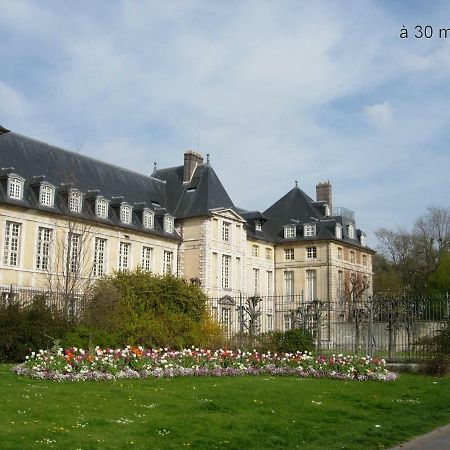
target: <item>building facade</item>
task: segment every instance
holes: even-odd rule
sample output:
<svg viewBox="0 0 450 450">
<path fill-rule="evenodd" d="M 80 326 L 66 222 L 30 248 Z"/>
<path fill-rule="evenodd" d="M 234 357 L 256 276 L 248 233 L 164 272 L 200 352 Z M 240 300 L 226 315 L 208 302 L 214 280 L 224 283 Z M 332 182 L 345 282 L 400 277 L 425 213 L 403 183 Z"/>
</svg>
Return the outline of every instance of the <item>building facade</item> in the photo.
<svg viewBox="0 0 450 450">
<path fill-rule="evenodd" d="M 43 143 L 0 127 L 0 204 L 1 256 L 0 285 L 5 292 L 11 286 L 79 292 L 83 285 L 114 271 L 139 267 L 160 274 L 173 274 L 200 285 L 211 300 L 212 314 L 230 328 L 238 323 L 236 303 L 239 298 L 259 298 L 267 317 L 263 328 L 288 327 L 287 319 L 280 326 L 271 315 L 277 298 L 288 299 L 342 301 L 355 297 L 368 296 L 372 293 L 372 250 L 367 246 L 365 234 L 356 227 L 353 213 L 345 208 L 333 208 L 331 183 L 327 182 L 317 184 L 315 201 L 297 186 L 263 212 L 246 210 L 236 206 L 228 195 L 208 159 L 193 151 L 186 151 L 182 165 L 165 169 L 155 169 L 151 175 L 143 175 Z"/>
</svg>

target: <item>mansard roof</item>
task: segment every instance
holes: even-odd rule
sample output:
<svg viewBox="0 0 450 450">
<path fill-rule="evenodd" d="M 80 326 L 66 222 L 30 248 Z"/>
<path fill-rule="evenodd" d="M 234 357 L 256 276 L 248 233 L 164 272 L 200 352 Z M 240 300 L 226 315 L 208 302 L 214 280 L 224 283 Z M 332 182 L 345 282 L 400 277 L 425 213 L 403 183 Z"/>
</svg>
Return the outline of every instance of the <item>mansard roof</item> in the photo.
<svg viewBox="0 0 450 450">
<path fill-rule="evenodd" d="M 158 170 L 153 174 L 155 178 L 166 181 L 168 196 L 168 202 L 173 211 L 176 218 L 185 218 L 210 215 L 211 210 L 219 208 L 224 208 L 235 209 L 234 205 L 212 167 L 207 163 L 198 165 L 190 181 L 183 183 L 183 166 L 166 169 Z"/>
<path fill-rule="evenodd" d="M 0 134 L 0 167 L 11 167 L 26 180 L 23 201 L 10 200 L 2 188 L 0 190 L 0 202 L 18 204 L 35 209 L 49 209 L 40 207 L 39 202 L 33 192 L 30 184 L 34 177 L 43 175 L 46 181 L 57 187 L 69 185 L 80 191 L 88 197 L 90 192 L 95 191 L 100 195 L 110 200 L 114 197 L 123 197 L 125 201 L 131 204 L 144 203 L 151 209 L 155 209 L 155 203 L 162 206 L 166 204 L 166 185 L 163 181 L 147 176 L 72 152 L 11 132 Z M 141 229 L 136 218 L 131 225 L 122 224 L 116 215 L 112 214 L 108 221 L 101 219 L 102 223 L 108 223 L 127 228 L 137 228 L 141 231 L 178 238 L 178 236 L 165 233 L 160 225 L 155 221 L 155 230 Z M 61 213 L 67 213 L 67 209 L 63 203 L 55 198 L 55 208 L 52 212 Z M 96 221 L 95 216 L 85 217 Z"/>
</svg>

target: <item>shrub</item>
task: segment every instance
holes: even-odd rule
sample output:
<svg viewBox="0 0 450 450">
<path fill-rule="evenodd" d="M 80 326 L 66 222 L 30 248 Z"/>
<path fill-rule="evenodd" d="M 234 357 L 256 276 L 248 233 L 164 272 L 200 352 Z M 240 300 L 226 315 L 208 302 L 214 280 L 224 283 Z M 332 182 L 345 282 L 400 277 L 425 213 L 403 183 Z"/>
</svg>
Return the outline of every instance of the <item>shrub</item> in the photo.
<svg viewBox="0 0 450 450">
<path fill-rule="evenodd" d="M 450 365 L 450 321 L 449 319 L 443 329 L 437 331 L 435 335 L 430 338 L 423 340 L 422 345 L 423 343 L 425 347 L 432 356 L 426 363 L 424 369 L 425 374 L 443 376 L 448 373 Z"/>
</svg>

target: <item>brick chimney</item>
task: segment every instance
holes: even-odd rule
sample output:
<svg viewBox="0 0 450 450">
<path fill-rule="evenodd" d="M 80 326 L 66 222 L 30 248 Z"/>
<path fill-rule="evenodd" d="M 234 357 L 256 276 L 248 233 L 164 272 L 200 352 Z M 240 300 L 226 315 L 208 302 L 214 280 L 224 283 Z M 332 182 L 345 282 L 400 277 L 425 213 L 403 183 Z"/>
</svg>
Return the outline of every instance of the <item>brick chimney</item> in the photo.
<svg viewBox="0 0 450 450">
<path fill-rule="evenodd" d="M 199 153 L 195 152 L 191 150 L 187 150 L 184 154 L 184 165 L 183 178 L 183 182 L 188 182 L 191 180 L 192 176 L 196 169 L 197 165 L 203 164 L 203 156 Z"/>
<path fill-rule="evenodd" d="M 330 181 L 325 181 L 327 182 L 319 182 L 316 186 L 316 200 L 318 201 L 322 201 L 326 202 L 331 212 L 332 208 L 332 187 Z"/>
</svg>

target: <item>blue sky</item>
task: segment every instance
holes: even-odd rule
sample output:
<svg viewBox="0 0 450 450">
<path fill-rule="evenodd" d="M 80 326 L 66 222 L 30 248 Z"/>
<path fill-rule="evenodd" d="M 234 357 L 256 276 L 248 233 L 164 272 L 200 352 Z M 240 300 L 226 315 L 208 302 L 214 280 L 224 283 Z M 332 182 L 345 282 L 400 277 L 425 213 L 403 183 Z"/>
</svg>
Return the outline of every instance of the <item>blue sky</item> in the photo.
<svg viewBox="0 0 450 450">
<path fill-rule="evenodd" d="M 408 226 L 431 205 L 449 206 L 450 178 L 450 32 L 447 40 L 437 38 L 438 28 L 450 28 L 450 2 L 296 1 L 237 1 L 215 2 L 186 0 L 151 2 L 120 1 L 100 2 L 84 1 L 0 2 L 0 124 L 17 132 L 140 172 L 151 173 L 155 160 L 161 168 L 182 164 L 183 152 L 190 148 L 211 154 L 211 162 L 236 206 L 264 210 L 293 187 L 296 179 L 303 190 L 313 197 L 317 181 L 331 180 L 335 205 L 355 210 L 357 226 L 369 233 L 369 244 L 376 246 L 372 231 L 380 227 Z M 435 35 L 430 39 L 414 39 L 415 25 L 431 25 Z M 403 25 L 410 31 L 409 39 L 398 38 Z"/>
</svg>

